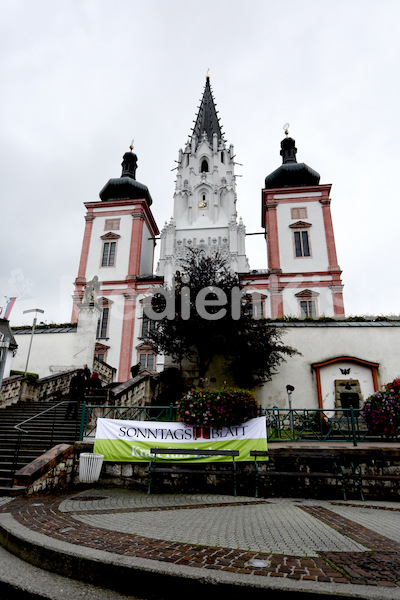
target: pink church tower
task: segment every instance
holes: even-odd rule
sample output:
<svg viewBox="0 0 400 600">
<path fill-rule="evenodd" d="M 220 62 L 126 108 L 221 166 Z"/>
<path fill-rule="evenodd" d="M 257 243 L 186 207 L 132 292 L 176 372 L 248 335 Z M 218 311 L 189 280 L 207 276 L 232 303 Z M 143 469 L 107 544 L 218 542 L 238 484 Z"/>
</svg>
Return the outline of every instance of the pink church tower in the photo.
<svg viewBox="0 0 400 600">
<path fill-rule="evenodd" d="M 151 210 L 152 199 L 147 187 L 136 181 L 137 157 L 132 151 L 132 145 L 131 150 L 123 156 L 121 177 L 109 180 L 100 193 L 100 201 L 86 203 L 85 227 L 78 273 L 75 283 L 74 303 L 72 315 L 72 322 L 78 321 L 78 304 L 82 302 L 86 283 L 97 277 L 99 284 L 97 299 L 101 312 L 97 330 L 96 355 L 118 370 L 117 381 L 125 381 L 130 378 L 130 368 L 140 360 L 143 367 L 155 371 L 155 357 L 140 341 L 143 323 L 142 316 L 143 299 L 154 285 L 161 279 L 153 275 L 155 239 L 159 232 Z"/>
<path fill-rule="evenodd" d="M 270 314 L 273 319 L 284 316 L 309 317 L 329 316 L 336 317 L 344 317 L 343 289 L 340 266 L 338 264 L 330 205 L 331 184 L 320 185 L 320 175 L 304 163 L 297 163 L 295 142 L 285 130 L 286 136 L 281 145 L 282 165 L 265 178 L 265 186 L 262 192 L 262 225 L 266 231 L 269 274 L 267 275 L 270 300 Z"/>
</svg>

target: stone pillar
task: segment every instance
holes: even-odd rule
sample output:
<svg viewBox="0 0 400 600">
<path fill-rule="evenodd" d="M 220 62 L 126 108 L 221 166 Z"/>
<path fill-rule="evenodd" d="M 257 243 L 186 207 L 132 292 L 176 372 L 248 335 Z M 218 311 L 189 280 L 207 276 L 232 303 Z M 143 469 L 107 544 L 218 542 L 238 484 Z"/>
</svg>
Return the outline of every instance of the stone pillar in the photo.
<svg viewBox="0 0 400 600">
<path fill-rule="evenodd" d="M 82 368 L 86 363 L 91 371 L 93 370 L 94 354 L 98 321 L 101 313 L 101 309 L 97 303 L 83 303 L 78 305 L 78 324 L 74 346 L 72 361 L 73 368 Z"/>
</svg>

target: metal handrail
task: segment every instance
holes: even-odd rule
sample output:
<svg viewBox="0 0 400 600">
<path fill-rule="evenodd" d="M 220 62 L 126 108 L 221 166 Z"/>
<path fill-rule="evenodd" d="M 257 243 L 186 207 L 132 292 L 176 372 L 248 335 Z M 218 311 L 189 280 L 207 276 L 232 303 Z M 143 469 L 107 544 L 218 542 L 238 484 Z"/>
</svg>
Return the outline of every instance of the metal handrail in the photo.
<svg viewBox="0 0 400 600">
<path fill-rule="evenodd" d="M 67 401 L 62 401 L 53 406 L 48 408 L 33 416 L 21 422 L 16 425 L 14 425 L 14 429 L 16 429 L 20 431 L 25 433 L 29 433 L 30 432 L 25 430 L 20 426 L 31 421 L 50 411 L 55 409 L 59 406 L 63 404 L 68 404 L 76 401 L 69 400 Z"/>
<path fill-rule="evenodd" d="M 14 429 L 18 431 L 18 436 L 17 445 L 14 453 L 12 467 L 12 479 L 14 479 L 15 474 L 19 456 L 21 447 L 21 443 L 23 434 L 32 434 L 32 433 L 22 428 L 22 426 L 31 421 L 43 415 L 44 414 L 53 410 L 53 419 L 51 435 L 50 442 L 50 448 L 53 443 L 54 435 L 55 424 L 56 410 L 59 406 L 67 404 L 75 403 L 77 401 L 71 400 L 64 400 L 54 405 L 19 423 L 14 425 Z M 77 438 L 78 426 L 78 419 L 76 419 L 75 436 Z"/>
</svg>

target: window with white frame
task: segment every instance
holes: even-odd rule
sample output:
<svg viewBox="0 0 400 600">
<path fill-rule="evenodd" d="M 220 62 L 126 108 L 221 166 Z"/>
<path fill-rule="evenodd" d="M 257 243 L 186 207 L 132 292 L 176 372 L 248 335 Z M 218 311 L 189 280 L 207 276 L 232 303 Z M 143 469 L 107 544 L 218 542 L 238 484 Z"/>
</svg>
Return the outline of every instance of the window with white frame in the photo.
<svg viewBox="0 0 400 600">
<path fill-rule="evenodd" d="M 101 308 L 101 313 L 98 322 L 97 326 L 96 339 L 108 339 L 109 335 L 109 328 L 110 316 L 111 302 L 106 298 L 102 298 L 97 302 Z"/>
<path fill-rule="evenodd" d="M 108 334 L 109 312 L 109 307 L 103 307 L 101 314 L 98 321 L 96 338 L 100 339 L 104 339 L 108 338 Z"/>
<path fill-rule="evenodd" d="M 311 226 L 311 224 L 301 221 L 300 221 L 289 226 L 293 232 L 293 241 L 294 255 L 296 258 L 309 257 L 311 256 L 311 247 L 309 230 Z"/>
<path fill-rule="evenodd" d="M 310 248 L 309 233 L 306 229 L 302 231 L 295 231 L 294 234 L 295 256 L 298 257 L 310 257 Z"/>
<path fill-rule="evenodd" d="M 155 371 L 156 369 L 156 359 L 155 361 L 156 355 L 150 350 L 144 350 L 144 349 L 139 352 L 138 357 L 139 361 L 141 364 L 141 369 L 146 369 L 149 371 Z"/>
<path fill-rule="evenodd" d="M 300 318 L 314 318 L 318 316 L 318 299 L 319 293 L 311 290 L 305 290 L 295 295 L 298 301 L 299 310 L 299 314 Z"/>
<path fill-rule="evenodd" d="M 143 313 L 141 328 L 141 335 L 140 337 L 145 339 L 149 336 L 150 332 L 154 330 L 155 326 L 155 322 L 154 320 L 149 318 L 146 314 Z"/>
<path fill-rule="evenodd" d="M 300 315 L 302 318 L 309 317 L 315 317 L 316 315 L 316 301 L 312 299 L 308 300 L 301 300 L 300 303 Z"/>
<path fill-rule="evenodd" d="M 107 267 L 114 266 L 115 262 L 116 246 L 116 242 L 104 242 L 103 245 L 102 257 L 101 266 L 103 267 Z"/>
<path fill-rule="evenodd" d="M 103 344 L 98 342 L 96 342 L 95 346 L 94 355 L 96 358 L 104 362 L 108 361 L 107 360 L 107 353 L 109 349 L 109 346 Z"/>
<path fill-rule="evenodd" d="M 255 291 L 256 292 L 249 292 L 246 296 L 250 306 L 250 313 L 254 320 L 265 318 L 265 301 L 267 297 L 259 292 Z"/>
<path fill-rule="evenodd" d="M 100 237 L 103 241 L 101 257 L 101 267 L 114 267 L 116 263 L 117 240 L 121 237 L 117 234 L 109 233 Z"/>
</svg>

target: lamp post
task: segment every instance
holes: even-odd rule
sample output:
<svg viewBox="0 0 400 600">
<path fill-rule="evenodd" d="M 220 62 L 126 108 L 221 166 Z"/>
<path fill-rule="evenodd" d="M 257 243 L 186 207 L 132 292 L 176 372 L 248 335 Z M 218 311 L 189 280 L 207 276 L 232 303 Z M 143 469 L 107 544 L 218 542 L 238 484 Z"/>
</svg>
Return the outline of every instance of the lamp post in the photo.
<svg viewBox="0 0 400 600">
<path fill-rule="evenodd" d="M 292 436 L 293 439 L 294 433 L 294 423 L 292 409 L 292 404 L 291 397 L 292 393 L 295 389 L 293 385 L 288 384 L 286 387 L 287 392 L 288 396 L 288 400 L 290 413 L 290 424 Z"/>
<path fill-rule="evenodd" d="M 37 319 L 37 313 L 44 313 L 44 310 L 38 309 L 40 308 L 36 308 L 34 309 L 30 309 L 22 312 L 25 314 L 26 313 L 35 312 L 35 315 L 33 321 L 32 330 L 29 347 L 26 364 L 25 371 L 25 377 L 27 376 L 28 364 L 32 345 L 33 337 L 36 325 Z"/>
</svg>

